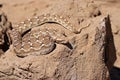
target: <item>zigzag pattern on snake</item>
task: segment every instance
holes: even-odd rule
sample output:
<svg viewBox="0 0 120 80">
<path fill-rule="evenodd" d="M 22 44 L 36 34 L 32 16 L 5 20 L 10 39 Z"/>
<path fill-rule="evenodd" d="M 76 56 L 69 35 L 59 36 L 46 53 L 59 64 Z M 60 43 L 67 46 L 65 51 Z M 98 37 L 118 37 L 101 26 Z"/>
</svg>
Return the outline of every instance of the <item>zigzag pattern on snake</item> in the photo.
<svg viewBox="0 0 120 80">
<path fill-rule="evenodd" d="M 40 30 L 41 29 L 32 32 L 32 31 L 27 33 L 27 37 L 26 35 L 23 39 L 22 37 L 22 33 L 23 33 L 28 30 L 35 27 L 39 26 L 43 24 L 51 22 L 59 24 L 63 26 L 64 28 L 69 30 L 73 32 L 77 32 L 75 31 L 74 30 L 72 26 L 71 26 L 67 20 L 63 20 L 63 18 L 56 15 L 52 15 L 52 16 L 48 14 L 46 15 L 44 15 L 30 19 L 26 20 L 27 21 L 22 22 L 17 26 L 13 29 L 12 30 L 10 33 L 10 36 L 13 44 L 14 50 L 18 56 L 25 56 L 33 54 L 37 55 L 42 54 L 47 54 L 49 53 L 54 49 L 55 45 L 55 41 L 48 31 L 44 31 Z"/>
<path fill-rule="evenodd" d="M 42 25 L 46 23 L 55 23 L 60 25 L 64 27 L 64 28 L 69 30 L 75 33 L 78 33 L 78 31 L 76 31 L 72 25 L 65 19 L 61 16 L 55 15 L 45 14 L 40 16 L 38 16 L 30 19 L 24 20 L 26 21 L 19 23 L 21 24 L 16 25 L 16 27 L 14 28 L 19 29 L 17 30 L 21 33 L 23 33 L 32 28 L 35 27 Z"/>
</svg>

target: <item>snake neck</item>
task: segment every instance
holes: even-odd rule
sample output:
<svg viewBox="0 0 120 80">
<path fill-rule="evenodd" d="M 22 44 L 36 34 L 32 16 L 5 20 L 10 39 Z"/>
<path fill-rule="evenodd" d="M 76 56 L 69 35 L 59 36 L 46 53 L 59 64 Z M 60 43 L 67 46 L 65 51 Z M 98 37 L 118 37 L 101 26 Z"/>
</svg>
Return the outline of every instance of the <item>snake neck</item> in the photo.
<svg viewBox="0 0 120 80">
<path fill-rule="evenodd" d="M 11 32 L 11 35 L 10 36 L 12 40 L 13 46 L 15 50 L 15 51 L 19 51 L 21 49 L 22 45 L 22 39 L 21 35 L 19 31 L 15 29 L 14 28 Z"/>
</svg>

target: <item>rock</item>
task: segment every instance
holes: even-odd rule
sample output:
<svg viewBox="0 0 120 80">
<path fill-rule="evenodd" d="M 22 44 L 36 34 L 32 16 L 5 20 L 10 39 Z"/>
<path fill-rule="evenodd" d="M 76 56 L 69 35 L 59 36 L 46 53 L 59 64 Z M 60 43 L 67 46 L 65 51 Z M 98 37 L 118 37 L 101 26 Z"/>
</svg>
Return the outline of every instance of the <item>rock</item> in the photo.
<svg viewBox="0 0 120 80">
<path fill-rule="evenodd" d="M 109 71 L 111 66 L 113 65 L 114 59 L 112 61 L 112 65 L 111 62 L 111 57 L 113 58 L 115 57 L 114 52 L 113 54 L 115 47 L 114 49 L 113 39 L 111 33 L 112 31 L 110 30 L 111 26 L 109 18 L 109 16 L 103 16 L 99 8 L 93 6 L 93 7 L 88 8 L 87 4 L 90 3 L 83 0 L 75 0 L 77 1 L 69 0 L 65 0 L 58 1 L 58 0 L 51 2 L 53 1 L 32 1 L 34 2 L 21 0 L 19 5 L 15 6 L 10 6 L 13 4 L 18 4 L 17 2 L 9 3 L 10 4 L 9 9 L 12 11 L 8 10 L 9 13 L 8 14 L 12 22 L 14 29 L 14 22 L 18 22 L 23 19 L 23 15 L 26 18 L 33 14 L 34 14 L 34 10 L 36 15 L 40 15 L 44 13 L 48 13 L 55 14 L 65 16 L 65 18 L 77 29 L 75 30 L 80 30 L 80 33 L 76 34 L 73 33 L 65 29 L 59 25 L 58 24 L 54 25 L 49 25 L 52 23 L 44 24 L 48 27 L 54 27 L 51 29 L 61 29 L 65 32 L 64 36 L 69 38 L 69 44 L 57 44 L 56 42 L 56 46 L 54 50 L 50 53 L 46 55 L 38 55 L 40 56 L 31 55 L 24 57 L 18 57 L 13 49 L 13 45 L 11 43 L 10 48 L 8 44 L 9 49 L 0 57 L 0 80 L 105 80 L 109 79 Z M 46 8 L 46 5 L 50 6 Z M 36 12 L 35 9 L 39 9 Z M 13 10 L 14 7 L 16 11 Z M 22 9 L 21 6 L 19 6 L 22 5 Z M 35 5 L 34 7 L 32 6 Z M 8 29 L 9 31 L 9 26 Z M 7 30 L 6 33 L 7 35 Z"/>
<path fill-rule="evenodd" d="M 1 49 L 0 54 L 2 54 L 7 50 L 8 50 L 10 44 L 7 36 L 7 31 L 11 29 L 12 27 L 11 28 L 11 23 L 7 20 L 7 16 L 2 12 L 0 12 L 0 51 Z"/>
<path fill-rule="evenodd" d="M 42 80 L 89 80 L 105 80 L 109 77 L 107 73 L 108 71 L 107 67 L 104 62 L 105 58 L 104 56 L 105 54 L 104 50 L 105 52 L 106 30 L 107 26 L 106 24 L 108 21 L 106 16 L 99 24 L 98 20 L 99 22 L 101 18 L 93 19 L 94 23 L 90 23 L 92 24 L 87 28 L 83 29 L 80 34 L 74 34 L 74 39 L 72 38 L 70 38 L 71 43 L 75 46 L 73 49 L 68 48 L 66 45 L 60 44 L 56 44 L 56 47 L 54 51 L 46 55 L 35 56 L 31 55 L 23 58 L 16 56 L 14 50 L 12 50 L 12 44 L 9 50 L 3 55 L 1 56 L 0 61 L 0 79 L 9 80 L 7 79 L 18 80 Z M 86 32 L 86 30 L 91 30 L 88 32 Z M 71 41 L 73 40 L 75 40 L 75 41 Z"/>
</svg>

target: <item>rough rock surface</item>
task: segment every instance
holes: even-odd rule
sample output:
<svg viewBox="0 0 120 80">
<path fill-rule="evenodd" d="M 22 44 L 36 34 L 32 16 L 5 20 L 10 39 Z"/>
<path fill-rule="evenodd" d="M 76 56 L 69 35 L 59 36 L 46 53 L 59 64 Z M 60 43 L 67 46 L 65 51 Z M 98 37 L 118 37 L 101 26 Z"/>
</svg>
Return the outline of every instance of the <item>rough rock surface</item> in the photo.
<svg viewBox="0 0 120 80">
<path fill-rule="evenodd" d="M 7 15 L 6 17 L 5 13 L 1 12 L 0 15 L 0 55 L 1 55 L 8 49 L 10 44 L 9 45 L 9 40 L 7 36 L 7 31 L 12 29 L 11 24 L 7 19 Z"/>
<path fill-rule="evenodd" d="M 63 30 L 69 39 L 69 44 L 57 44 L 56 42 L 56 48 L 50 53 L 46 55 L 35 56 L 31 55 L 23 58 L 16 56 L 12 45 L 8 45 L 6 46 L 10 48 L 7 51 L 2 48 L 1 49 L 0 66 L 0 80 L 107 80 L 109 77 L 109 73 L 114 63 L 114 66 L 119 67 L 120 67 L 119 62 L 119 37 L 118 39 L 119 33 L 119 28 L 118 24 L 119 24 L 117 16 L 118 15 L 120 14 L 114 12 L 117 12 L 120 6 L 118 5 L 112 9 L 108 6 L 110 5 L 119 3 L 119 1 L 118 0 L 112 1 L 114 0 L 109 0 L 105 1 L 101 0 L 51 0 L 53 1 L 45 0 L 35 0 L 37 1 L 31 0 L 22 0 L 18 1 L 14 0 L 12 2 L 8 0 L 0 0 L 1 4 L 0 6 L 1 10 L 5 12 L 7 14 L 9 21 L 11 21 L 13 26 L 12 26 L 14 29 L 14 25 L 28 18 L 30 18 L 34 16 L 38 16 L 46 13 L 55 14 L 63 16 L 74 26 L 76 30 L 81 30 L 80 34 L 75 34 L 63 28 L 59 25 L 53 24 L 46 24 L 44 25 L 50 27 L 53 29 L 59 29 Z M 114 34 L 111 33 L 113 32 Z"/>
<path fill-rule="evenodd" d="M 16 80 L 22 79 L 23 80 L 30 80 L 28 79 L 35 80 L 89 80 L 97 80 L 95 79 L 102 80 L 106 80 L 108 76 L 107 73 L 107 67 L 104 62 L 105 60 L 104 56 L 105 54 L 106 30 L 107 26 L 106 23 L 108 23 L 108 18 L 103 19 L 103 21 L 101 21 L 101 17 L 97 17 L 96 19 L 90 19 L 90 22 L 92 22 L 90 26 L 82 30 L 80 34 L 72 34 L 74 35 L 69 37 L 71 37 L 69 41 L 72 48 L 68 45 L 56 44 L 56 48 L 50 53 L 47 55 L 34 56 L 32 55 L 22 58 L 17 56 L 16 55 L 13 49 L 12 45 L 11 45 L 9 50 L 3 55 L 1 56 L 0 63 L 0 78 L 1 80 L 5 80 L 9 79 Z M 87 28 L 89 31 L 91 28 L 91 31 L 87 32 L 86 33 Z"/>
</svg>

